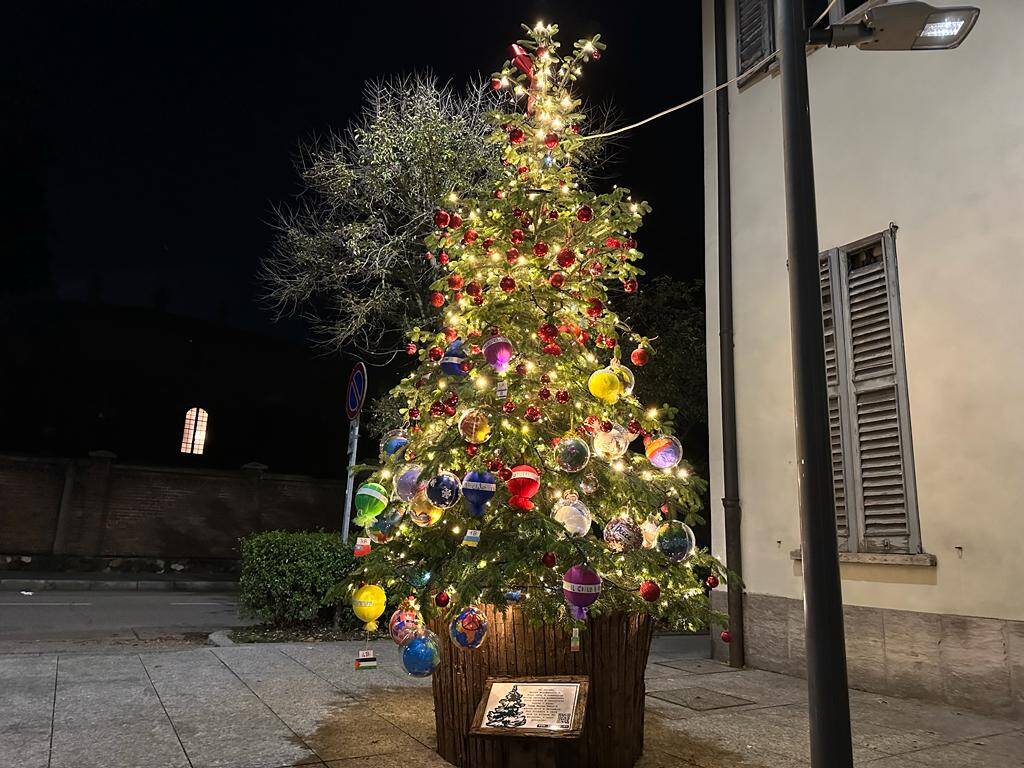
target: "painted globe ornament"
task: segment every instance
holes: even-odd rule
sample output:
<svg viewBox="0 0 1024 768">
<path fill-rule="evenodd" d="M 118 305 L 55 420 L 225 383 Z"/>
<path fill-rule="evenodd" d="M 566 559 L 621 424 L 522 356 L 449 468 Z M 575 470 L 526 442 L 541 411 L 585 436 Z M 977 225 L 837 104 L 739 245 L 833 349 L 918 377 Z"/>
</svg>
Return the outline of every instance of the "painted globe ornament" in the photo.
<svg viewBox="0 0 1024 768">
<path fill-rule="evenodd" d="M 657 548 L 671 560 L 677 563 L 683 562 L 692 556 L 696 549 L 696 541 L 694 533 L 690 527 L 681 521 L 671 520 L 662 524 L 659 528 L 656 542 Z"/>
<path fill-rule="evenodd" d="M 483 344 L 482 349 L 485 361 L 497 372 L 503 372 L 507 370 L 514 353 L 513 345 L 508 339 L 500 335 L 495 335 L 487 339 Z"/>
<path fill-rule="evenodd" d="M 458 426 L 459 432 L 465 441 L 472 444 L 480 444 L 486 442 L 492 433 L 488 415 L 484 410 L 474 408 L 466 411 L 460 419 Z"/>
<path fill-rule="evenodd" d="M 586 505 L 574 494 L 568 494 L 558 500 L 552 510 L 552 517 L 563 526 L 569 535 L 575 537 L 583 537 L 589 533 L 592 523 L 592 516 Z"/>
<path fill-rule="evenodd" d="M 482 608 L 470 605 L 464 608 L 451 620 L 449 627 L 449 633 L 453 642 L 461 648 L 472 650 L 480 647 L 486 638 L 488 626 L 488 622 Z"/>
<path fill-rule="evenodd" d="M 461 483 L 458 477 L 452 472 L 445 470 L 427 482 L 426 495 L 430 502 L 439 508 L 446 509 L 450 508 L 458 502 L 460 494 Z"/>
<path fill-rule="evenodd" d="M 612 461 L 622 457 L 628 449 L 632 436 L 626 429 L 619 424 L 613 423 L 610 430 L 606 431 L 599 429 L 594 433 L 593 439 L 594 455 L 606 461 Z"/>
<path fill-rule="evenodd" d="M 441 657 L 437 636 L 430 629 L 422 628 L 405 640 L 401 647 L 402 664 L 407 673 L 414 677 L 421 678 L 430 677 L 440 663 Z"/>
<path fill-rule="evenodd" d="M 427 497 L 425 492 L 420 492 L 410 501 L 409 514 L 410 519 L 419 527 L 429 527 L 437 523 L 443 515 L 444 510 L 434 505 Z"/>
<path fill-rule="evenodd" d="M 404 512 L 401 507 L 393 507 L 386 510 L 368 525 L 364 529 L 366 536 L 371 539 L 373 543 L 382 544 L 391 539 L 395 532 L 403 516 Z"/>
<path fill-rule="evenodd" d="M 603 368 L 591 374 L 588 380 L 588 389 L 595 398 L 607 404 L 614 404 L 623 395 L 623 382 L 611 368 Z"/>
<path fill-rule="evenodd" d="M 418 612 L 408 607 L 402 607 L 393 612 L 389 621 L 389 633 L 393 641 L 400 646 L 424 626 L 422 618 Z"/>
<path fill-rule="evenodd" d="M 423 467 L 419 465 L 411 464 L 406 464 L 400 471 L 396 477 L 394 482 L 395 492 L 399 499 L 406 502 L 410 501 L 421 491 L 425 490 L 425 483 L 421 482 L 420 477 Z"/>
<path fill-rule="evenodd" d="M 469 514 L 475 517 L 481 517 L 484 513 L 486 505 L 494 495 L 497 489 L 497 477 L 488 471 L 470 470 L 464 477 L 462 483 L 462 492 Z"/>
<path fill-rule="evenodd" d="M 653 467 L 660 469 L 668 469 L 674 467 L 681 461 L 683 453 L 681 443 L 676 437 L 669 435 L 661 435 L 661 436 L 645 438 L 644 442 L 646 456 Z"/>
<path fill-rule="evenodd" d="M 408 564 L 400 569 L 399 574 L 402 579 L 411 586 L 418 589 L 426 586 L 430 581 L 432 577 L 432 573 L 422 563 Z"/>
<path fill-rule="evenodd" d="M 401 459 L 404 454 L 407 445 L 409 441 L 408 433 L 403 429 L 394 429 L 384 434 L 380 444 L 380 454 L 383 460 L 390 458 Z"/>
<path fill-rule="evenodd" d="M 452 376 L 461 377 L 466 375 L 466 371 L 462 370 L 462 363 L 466 361 L 467 356 L 463 348 L 463 343 L 461 339 L 457 339 L 449 344 L 445 351 L 444 355 L 440 360 L 440 367 L 445 374 Z"/>
<path fill-rule="evenodd" d="M 388 492 L 383 486 L 374 482 L 361 484 L 355 495 L 354 504 L 356 511 L 354 519 L 355 524 L 361 526 L 369 525 L 385 508 L 389 500 Z"/>
<path fill-rule="evenodd" d="M 605 526 L 603 532 L 603 539 L 607 547 L 614 552 L 625 552 L 640 548 L 643 542 L 643 534 L 639 526 L 632 518 L 625 515 L 620 515 L 611 519 Z"/>
<path fill-rule="evenodd" d="M 562 439 L 554 449 L 554 456 L 559 469 L 568 473 L 575 473 L 584 469 L 590 460 L 591 452 L 587 442 L 577 437 L 567 437 Z"/>
<path fill-rule="evenodd" d="M 610 367 L 622 384 L 622 396 L 628 396 L 632 394 L 635 384 L 635 376 L 629 368 L 616 362 Z"/>
<path fill-rule="evenodd" d="M 597 600 L 601 591 L 602 579 L 597 572 L 585 565 L 574 565 L 564 573 L 562 583 L 563 595 L 570 607 L 570 613 L 573 619 L 580 621 L 586 620 L 587 608 Z"/>
<path fill-rule="evenodd" d="M 595 473 L 589 473 L 580 480 L 578 486 L 581 492 L 585 494 L 592 494 L 599 486 L 599 482 Z"/>
<path fill-rule="evenodd" d="M 359 620 L 364 622 L 364 628 L 368 631 L 373 631 L 377 629 L 376 619 L 383 613 L 386 602 L 386 594 L 380 586 L 367 584 L 360 587 L 353 593 L 351 604 L 354 613 Z"/>
<path fill-rule="evenodd" d="M 511 475 L 507 481 L 507 486 L 511 494 L 509 504 L 518 509 L 526 511 L 533 509 L 535 504 L 530 499 L 539 491 L 539 481 L 540 475 L 538 470 L 528 465 L 519 465 L 511 469 Z"/>
</svg>

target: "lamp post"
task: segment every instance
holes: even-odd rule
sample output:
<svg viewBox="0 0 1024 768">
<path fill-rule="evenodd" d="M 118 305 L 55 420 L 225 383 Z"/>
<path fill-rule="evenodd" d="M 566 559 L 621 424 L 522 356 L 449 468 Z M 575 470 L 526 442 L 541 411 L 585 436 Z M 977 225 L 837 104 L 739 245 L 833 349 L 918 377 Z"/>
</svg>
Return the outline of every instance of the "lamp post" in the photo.
<svg viewBox="0 0 1024 768">
<path fill-rule="evenodd" d="M 841 587 L 834 506 L 821 309 L 816 210 L 806 58 L 806 47 L 809 41 L 833 47 L 855 45 L 864 50 L 937 50 L 957 47 L 973 27 L 980 11 L 967 6 L 939 10 L 916 0 L 889 3 L 870 9 L 856 22 L 833 26 L 809 37 L 806 27 L 803 0 L 776 0 L 777 49 L 780 55 L 793 367 L 803 576 L 806 661 L 808 687 L 811 765 L 815 768 L 853 768 Z"/>
</svg>

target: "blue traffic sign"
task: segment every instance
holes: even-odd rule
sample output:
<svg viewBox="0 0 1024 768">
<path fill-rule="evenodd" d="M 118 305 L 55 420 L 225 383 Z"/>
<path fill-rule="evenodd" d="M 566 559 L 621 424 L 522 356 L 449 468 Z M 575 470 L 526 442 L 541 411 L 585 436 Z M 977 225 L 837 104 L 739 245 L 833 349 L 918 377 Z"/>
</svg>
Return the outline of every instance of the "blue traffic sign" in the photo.
<svg viewBox="0 0 1024 768">
<path fill-rule="evenodd" d="M 349 419 L 357 418 L 365 400 L 367 385 L 367 371 L 363 362 L 358 361 L 351 371 L 348 383 L 346 397 L 346 412 Z"/>
</svg>

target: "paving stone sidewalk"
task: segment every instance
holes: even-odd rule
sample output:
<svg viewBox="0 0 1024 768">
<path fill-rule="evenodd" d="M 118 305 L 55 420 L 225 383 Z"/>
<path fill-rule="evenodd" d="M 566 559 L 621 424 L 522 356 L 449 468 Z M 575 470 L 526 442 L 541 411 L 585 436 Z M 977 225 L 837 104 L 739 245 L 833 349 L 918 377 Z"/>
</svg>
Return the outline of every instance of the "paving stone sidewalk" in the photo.
<svg viewBox="0 0 1024 768">
<path fill-rule="evenodd" d="M 290 766 L 345 768 L 431 768 L 449 765 L 433 754 L 434 728 L 429 681 L 413 680 L 400 671 L 395 646 L 375 645 L 381 668 L 373 671 L 353 670 L 356 642 L 313 645 L 255 645 L 140 654 L 52 654 L 0 656 L 0 768 L 283 768 Z M 706 643 L 659 637 L 648 670 L 648 718 L 645 755 L 638 768 L 788 768 L 808 765 L 805 681 L 756 670 L 735 671 L 698 656 Z M 884 768 L 1024 766 L 1024 723 L 999 720 L 941 706 L 853 691 L 852 698 L 857 765 Z"/>
</svg>

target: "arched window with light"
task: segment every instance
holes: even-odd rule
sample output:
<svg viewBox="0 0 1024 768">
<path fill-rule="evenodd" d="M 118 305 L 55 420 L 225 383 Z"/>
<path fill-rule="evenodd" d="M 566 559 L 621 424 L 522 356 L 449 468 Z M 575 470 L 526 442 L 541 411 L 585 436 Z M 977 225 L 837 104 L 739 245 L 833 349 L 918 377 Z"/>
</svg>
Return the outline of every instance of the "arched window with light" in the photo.
<svg viewBox="0 0 1024 768">
<path fill-rule="evenodd" d="M 207 431 L 208 412 L 204 409 L 197 406 L 187 410 L 181 444 L 181 454 L 203 455 Z"/>
</svg>

